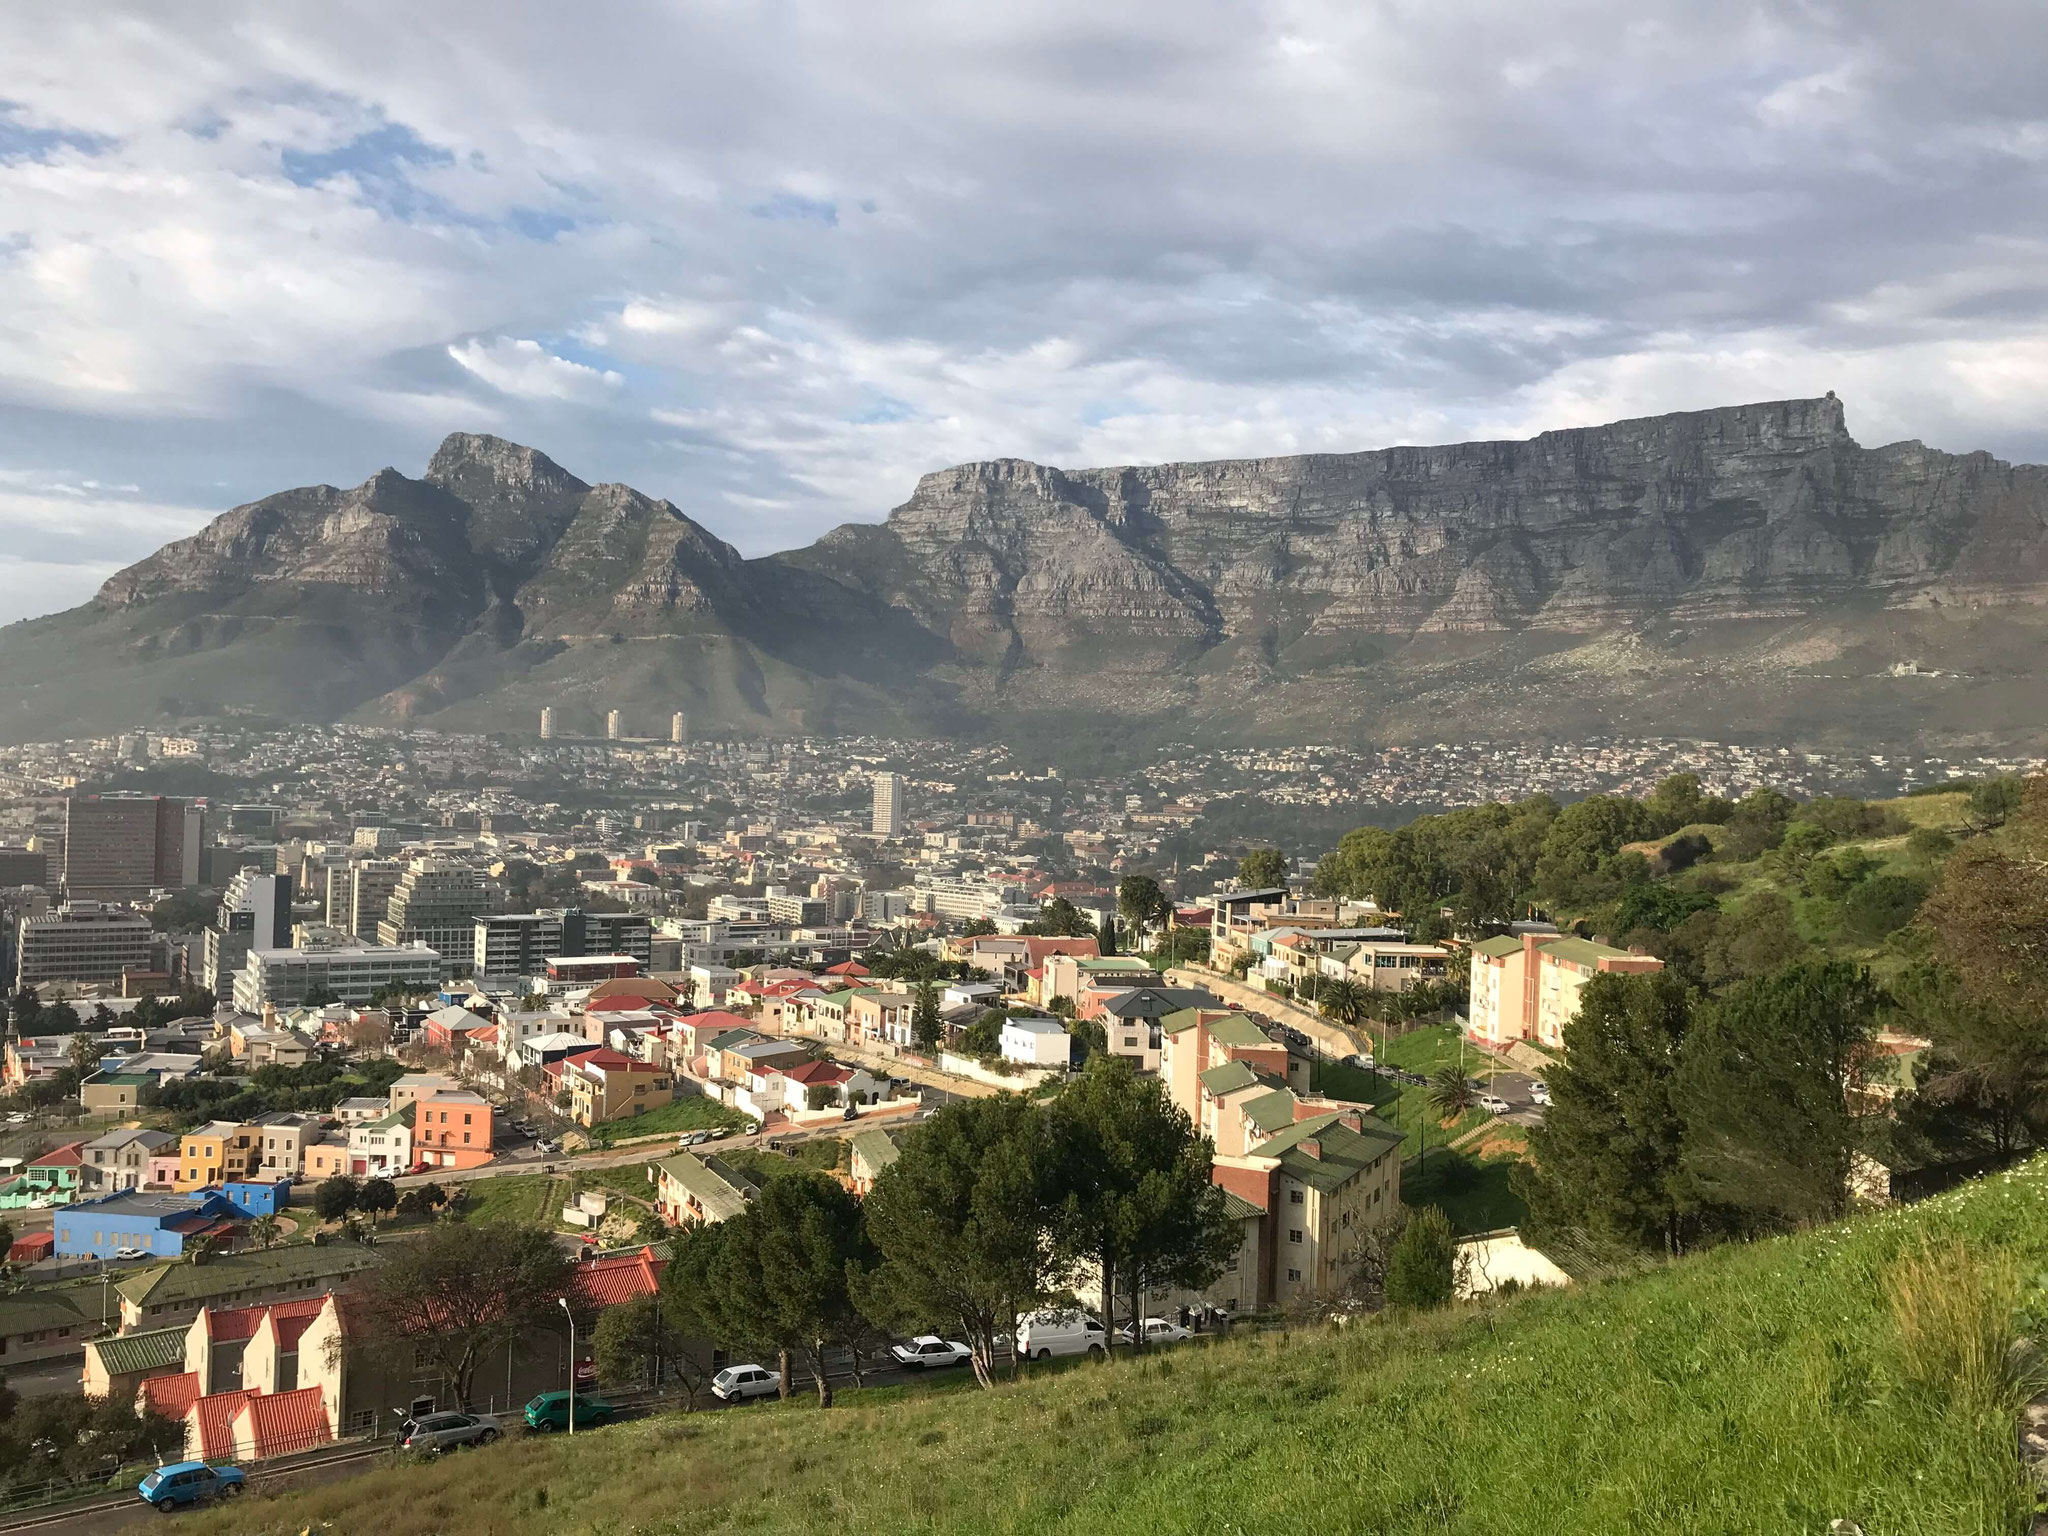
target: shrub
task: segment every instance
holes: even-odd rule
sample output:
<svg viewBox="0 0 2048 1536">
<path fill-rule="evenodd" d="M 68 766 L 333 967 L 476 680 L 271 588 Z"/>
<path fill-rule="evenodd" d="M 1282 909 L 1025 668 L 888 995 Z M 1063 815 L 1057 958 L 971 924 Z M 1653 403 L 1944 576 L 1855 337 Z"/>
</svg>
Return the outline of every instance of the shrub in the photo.
<svg viewBox="0 0 2048 1536">
<path fill-rule="evenodd" d="M 1875 943 L 1911 921 L 1929 891 L 1926 882 L 1910 876 L 1887 874 L 1872 877 L 1855 886 L 1843 904 L 1844 925 L 1851 934 L 1864 942 Z"/>
<path fill-rule="evenodd" d="M 1445 1306 L 1455 1295 L 1457 1250 L 1453 1228 L 1442 1210 L 1433 1206 L 1414 1213 L 1395 1244 L 1388 1263 L 1385 1293 L 1388 1305 L 1427 1308 Z"/>
<path fill-rule="evenodd" d="M 2018 1336 L 2016 1322 L 2022 1291 L 2018 1264 L 2011 1254 L 1951 1240 L 1938 1247 L 1924 1239 L 1921 1248 L 1896 1262 L 1885 1277 L 1893 1329 L 1894 1366 L 1903 1384 L 1970 1413 L 2014 1411 L 2041 1387 L 2038 1358 Z"/>
</svg>

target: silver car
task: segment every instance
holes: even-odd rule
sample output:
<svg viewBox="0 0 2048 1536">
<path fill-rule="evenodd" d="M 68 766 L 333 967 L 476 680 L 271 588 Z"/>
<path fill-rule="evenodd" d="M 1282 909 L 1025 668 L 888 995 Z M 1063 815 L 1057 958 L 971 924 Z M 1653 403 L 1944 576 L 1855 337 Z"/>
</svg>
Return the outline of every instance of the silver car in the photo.
<svg viewBox="0 0 2048 1536">
<path fill-rule="evenodd" d="M 499 1420 L 494 1415 L 453 1412 L 439 1412 L 407 1419 L 401 1424 L 398 1436 L 398 1449 L 435 1452 L 466 1445 L 488 1445 L 501 1437 Z"/>
<path fill-rule="evenodd" d="M 742 1402 L 750 1398 L 777 1395 L 781 1389 L 781 1375 L 755 1364 L 741 1364 L 722 1370 L 714 1377 L 711 1388 L 713 1395 L 723 1402 Z"/>
</svg>

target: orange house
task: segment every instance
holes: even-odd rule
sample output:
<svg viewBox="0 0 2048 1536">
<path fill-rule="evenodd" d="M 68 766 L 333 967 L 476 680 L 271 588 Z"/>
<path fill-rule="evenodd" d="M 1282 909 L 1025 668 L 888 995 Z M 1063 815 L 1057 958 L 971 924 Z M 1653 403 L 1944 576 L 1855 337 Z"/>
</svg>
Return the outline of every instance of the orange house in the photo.
<svg viewBox="0 0 2048 1536">
<path fill-rule="evenodd" d="M 433 1092 L 415 1101 L 413 1147 L 416 1159 L 432 1167 L 472 1168 L 492 1160 L 493 1106 L 480 1095 L 465 1089 L 452 1088 Z"/>
</svg>

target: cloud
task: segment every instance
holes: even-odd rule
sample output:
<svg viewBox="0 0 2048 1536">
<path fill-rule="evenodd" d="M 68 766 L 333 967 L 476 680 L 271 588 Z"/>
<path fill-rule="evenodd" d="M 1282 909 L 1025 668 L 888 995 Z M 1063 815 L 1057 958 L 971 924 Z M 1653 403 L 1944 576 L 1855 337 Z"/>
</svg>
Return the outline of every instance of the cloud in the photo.
<svg viewBox="0 0 2048 1536">
<path fill-rule="evenodd" d="M 173 19 L 135 0 L 80 11 L 0 10 L 0 48 L 13 63 L 0 113 L 0 470 L 36 475 L 45 502 L 80 502 L 52 485 L 140 485 L 132 497 L 96 495 L 119 553 L 157 534 L 116 505 L 156 505 L 179 533 L 214 509 L 299 482 L 353 483 L 386 463 L 417 473 L 438 434 L 467 427 L 530 440 L 590 479 L 623 479 L 670 498 L 752 553 L 900 503 L 922 471 L 1003 453 L 1073 464 L 1274 453 L 1516 434 L 1622 415 L 1838 389 L 1858 433 L 2031 458 L 2047 455 L 2048 123 L 2034 62 L 2048 42 L 2048 11 L 2003 0 L 1958 0 L 1930 30 L 1922 5 L 1591 0 L 1447 7 L 1037 0 L 1001 7 L 734 8 L 633 1 L 576 13 L 371 0 L 338 12 L 232 3 Z M 0 529 L 44 539 L 49 514 L 0 498 Z M 65 601 L 63 582 L 8 589 Z"/>
<path fill-rule="evenodd" d="M 551 354 L 536 341 L 499 336 L 488 343 L 475 339 L 448 348 L 448 355 L 463 368 L 501 392 L 527 400 L 596 403 L 616 392 L 624 383 L 622 375 L 612 370 L 602 370 Z"/>
</svg>

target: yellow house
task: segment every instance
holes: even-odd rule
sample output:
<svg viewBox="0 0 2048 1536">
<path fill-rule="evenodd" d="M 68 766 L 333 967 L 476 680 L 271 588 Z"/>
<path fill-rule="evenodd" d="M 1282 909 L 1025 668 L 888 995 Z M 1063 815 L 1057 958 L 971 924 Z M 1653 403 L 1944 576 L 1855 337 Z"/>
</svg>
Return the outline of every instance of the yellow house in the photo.
<svg viewBox="0 0 2048 1536">
<path fill-rule="evenodd" d="M 213 1121 L 181 1137 L 175 1191 L 183 1192 L 253 1177 L 261 1158 L 261 1133 L 257 1127 L 230 1121 Z"/>
</svg>

